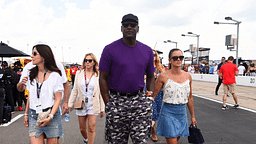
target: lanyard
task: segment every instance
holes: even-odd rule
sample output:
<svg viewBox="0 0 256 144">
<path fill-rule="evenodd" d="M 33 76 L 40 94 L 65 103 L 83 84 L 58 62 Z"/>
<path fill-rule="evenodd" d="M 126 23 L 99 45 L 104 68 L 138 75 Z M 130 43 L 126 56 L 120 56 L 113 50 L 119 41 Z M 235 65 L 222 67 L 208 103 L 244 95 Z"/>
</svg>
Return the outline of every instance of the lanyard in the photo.
<svg viewBox="0 0 256 144">
<path fill-rule="evenodd" d="M 86 89 L 86 93 L 88 90 L 88 86 L 90 82 L 92 77 L 93 77 L 94 72 L 93 71 L 91 78 L 90 78 L 88 83 L 87 84 L 86 73 L 85 76 L 85 81 Z"/>
<path fill-rule="evenodd" d="M 41 88 L 45 79 L 45 76 L 47 72 L 47 70 L 46 68 L 44 75 L 43 80 L 40 86 L 39 87 L 38 80 L 38 76 L 36 80 L 37 90 L 37 97 L 39 100 L 40 96 Z"/>
</svg>

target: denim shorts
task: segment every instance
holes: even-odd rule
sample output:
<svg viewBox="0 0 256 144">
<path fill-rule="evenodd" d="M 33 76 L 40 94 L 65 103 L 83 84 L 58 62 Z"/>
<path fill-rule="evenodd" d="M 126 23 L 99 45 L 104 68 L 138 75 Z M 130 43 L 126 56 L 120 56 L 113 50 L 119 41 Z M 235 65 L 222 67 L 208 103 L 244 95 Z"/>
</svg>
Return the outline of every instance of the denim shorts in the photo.
<svg viewBox="0 0 256 144">
<path fill-rule="evenodd" d="M 38 127 L 37 128 L 36 123 L 38 116 L 38 114 L 36 114 L 36 111 L 32 109 L 30 109 L 29 112 L 29 136 L 31 137 L 36 136 L 34 137 L 38 137 L 43 133 L 45 134 L 46 138 L 58 138 L 62 136 L 63 135 L 62 124 L 62 119 L 61 117 L 60 110 L 58 109 L 53 118 L 49 126 L 47 125 L 44 127 Z"/>
</svg>

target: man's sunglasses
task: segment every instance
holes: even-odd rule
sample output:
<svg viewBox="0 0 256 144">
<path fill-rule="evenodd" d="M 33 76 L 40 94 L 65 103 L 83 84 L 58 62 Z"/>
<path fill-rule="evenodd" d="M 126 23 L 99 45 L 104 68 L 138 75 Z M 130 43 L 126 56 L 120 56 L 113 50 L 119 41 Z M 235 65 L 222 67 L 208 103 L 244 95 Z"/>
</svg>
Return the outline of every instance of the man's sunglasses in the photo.
<svg viewBox="0 0 256 144">
<path fill-rule="evenodd" d="M 137 26 L 137 23 L 122 23 L 122 26 L 126 28 L 130 25 L 133 29 L 134 28 Z"/>
<path fill-rule="evenodd" d="M 175 61 L 177 61 L 179 59 L 182 61 L 184 58 L 184 56 L 174 56 L 170 58 L 173 59 Z"/>
<path fill-rule="evenodd" d="M 37 56 L 35 55 L 40 54 L 38 53 L 34 51 L 33 50 L 32 55 Z"/>
<path fill-rule="evenodd" d="M 90 63 L 94 60 L 91 59 L 84 59 L 84 62 L 88 62 L 87 61 Z"/>
</svg>

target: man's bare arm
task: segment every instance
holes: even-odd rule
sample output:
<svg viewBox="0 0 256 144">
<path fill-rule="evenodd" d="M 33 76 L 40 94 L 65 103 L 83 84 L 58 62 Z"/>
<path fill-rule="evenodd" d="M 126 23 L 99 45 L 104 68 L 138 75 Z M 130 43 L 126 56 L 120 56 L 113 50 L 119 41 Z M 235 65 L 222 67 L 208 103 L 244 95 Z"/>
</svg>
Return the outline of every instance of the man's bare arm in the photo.
<svg viewBox="0 0 256 144">
<path fill-rule="evenodd" d="M 68 81 L 65 83 L 63 83 L 64 89 L 64 98 L 65 100 L 62 106 L 63 112 L 63 114 L 68 113 L 70 110 L 68 108 L 69 92 L 69 82 Z"/>
<path fill-rule="evenodd" d="M 147 92 L 148 91 L 152 91 L 152 94 L 154 93 L 155 85 L 155 80 L 154 73 L 150 73 L 152 74 L 147 74 L 146 83 Z M 152 96 L 154 95 L 150 95 Z"/>
<path fill-rule="evenodd" d="M 109 90 L 108 82 L 109 72 L 104 72 L 100 71 L 99 79 L 100 91 L 105 104 L 108 103 L 109 99 L 110 99 Z"/>
</svg>

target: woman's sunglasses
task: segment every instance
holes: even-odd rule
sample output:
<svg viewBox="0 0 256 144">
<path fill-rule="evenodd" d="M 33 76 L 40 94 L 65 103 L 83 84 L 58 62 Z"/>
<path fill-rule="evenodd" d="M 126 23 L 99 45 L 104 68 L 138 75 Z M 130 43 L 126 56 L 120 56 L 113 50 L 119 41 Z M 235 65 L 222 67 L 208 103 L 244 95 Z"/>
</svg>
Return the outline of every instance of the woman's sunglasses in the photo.
<svg viewBox="0 0 256 144">
<path fill-rule="evenodd" d="M 177 61 L 179 59 L 182 61 L 184 58 L 184 56 L 174 56 L 170 58 L 173 59 L 175 61 Z"/>
<path fill-rule="evenodd" d="M 84 62 L 88 62 L 87 61 L 90 63 L 94 60 L 91 59 L 84 59 Z"/>
<path fill-rule="evenodd" d="M 127 28 L 129 25 L 133 28 L 135 28 L 137 25 L 137 23 L 133 23 L 129 22 L 130 23 L 122 23 L 123 27 Z"/>
<path fill-rule="evenodd" d="M 37 56 L 35 55 L 40 54 L 38 53 L 34 51 L 33 50 L 32 55 Z"/>
<path fill-rule="evenodd" d="M 154 54 L 154 57 L 158 56 L 156 55 L 158 54 Z"/>
</svg>

